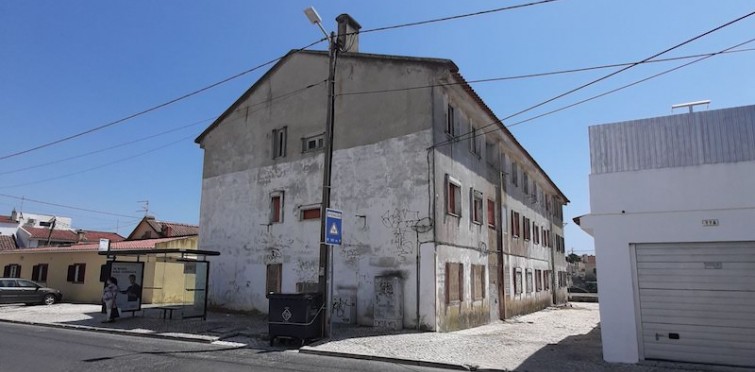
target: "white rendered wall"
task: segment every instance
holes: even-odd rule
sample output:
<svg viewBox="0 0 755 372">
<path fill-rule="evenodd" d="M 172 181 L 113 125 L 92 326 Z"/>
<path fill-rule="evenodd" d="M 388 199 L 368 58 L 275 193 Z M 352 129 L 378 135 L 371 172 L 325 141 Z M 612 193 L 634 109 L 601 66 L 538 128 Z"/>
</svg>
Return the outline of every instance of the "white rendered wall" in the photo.
<svg viewBox="0 0 755 372">
<path fill-rule="evenodd" d="M 630 243 L 754 241 L 755 237 L 753 226 L 755 219 L 755 162 L 732 163 L 590 175 L 591 214 L 582 218 L 581 226 L 593 235 L 595 242 L 600 299 L 601 331 L 604 359 L 609 362 L 637 363 L 639 359 L 637 328 L 630 250 Z M 719 223 L 717 227 L 703 227 L 703 219 L 717 219 Z"/>
</svg>

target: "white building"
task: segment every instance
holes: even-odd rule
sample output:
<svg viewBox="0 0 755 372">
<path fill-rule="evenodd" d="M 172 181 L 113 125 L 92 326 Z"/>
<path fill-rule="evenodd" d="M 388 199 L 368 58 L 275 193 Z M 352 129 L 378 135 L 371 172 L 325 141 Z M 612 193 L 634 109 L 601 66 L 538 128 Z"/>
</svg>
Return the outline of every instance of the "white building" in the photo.
<svg viewBox="0 0 755 372">
<path fill-rule="evenodd" d="M 632 363 L 645 359 L 655 359 L 755 367 L 755 173 L 755 105 L 594 126 L 589 128 L 592 171 L 590 177 L 590 214 L 574 220 L 594 237 L 597 257 L 603 354 L 606 361 Z"/>
<path fill-rule="evenodd" d="M 343 211 L 343 243 L 334 253 L 334 298 L 356 313 L 334 314 L 363 325 L 384 324 L 399 327 L 420 327 L 443 331 L 472 327 L 566 301 L 566 264 L 564 256 L 562 210 L 566 197 L 461 76 L 451 60 L 359 53 L 356 40 L 350 39 L 337 61 L 334 145 L 331 206 Z M 210 301 L 217 306 L 267 312 L 267 292 L 301 292 L 316 289 L 319 277 L 319 240 L 323 170 L 323 149 L 327 99 L 328 53 L 316 51 L 293 51 L 279 61 L 196 139 L 205 152 L 200 220 L 200 248 L 223 252 L 212 264 Z M 339 30 L 360 28 L 349 16 L 341 15 Z"/>
</svg>

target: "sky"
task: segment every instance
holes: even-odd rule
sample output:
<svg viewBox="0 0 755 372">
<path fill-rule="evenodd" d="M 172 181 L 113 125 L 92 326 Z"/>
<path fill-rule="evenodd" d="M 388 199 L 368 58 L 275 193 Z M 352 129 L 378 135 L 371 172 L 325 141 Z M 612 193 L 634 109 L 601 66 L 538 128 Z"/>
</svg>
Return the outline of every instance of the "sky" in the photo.
<svg viewBox="0 0 755 372">
<path fill-rule="evenodd" d="M 149 201 L 149 214 L 162 220 L 198 224 L 203 152 L 193 140 L 267 70 L 262 68 L 178 102 L 73 139 L 18 155 L 9 156 L 96 128 L 169 101 L 269 61 L 320 39 L 322 32 L 303 15 L 303 8 L 315 6 L 326 30 L 336 30 L 335 17 L 347 12 L 367 29 L 476 12 L 529 2 L 525 1 L 331 1 L 174 1 L 38 1 L 0 1 L 0 215 L 9 215 L 12 209 L 72 217 L 75 228 L 116 231 L 126 236 L 144 214 L 145 201 Z M 651 1 L 561 0 L 528 7 L 429 24 L 361 34 L 361 52 L 453 59 L 467 80 L 506 77 L 640 61 L 755 10 L 753 2 L 744 0 L 716 1 L 682 0 Z M 755 51 L 744 51 L 714 57 L 577 106 L 510 127 L 514 135 L 572 202 L 565 209 L 566 250 L 579 254 L 593 252 L 593 240 L 572 222 L 573 217 L 589 213 L 589 166 L 588 126 L 672 114 L 672 104 L 710 99 L 709 110 L 755 104 Z M 473 84 L 474 89 L 501 119 L 620 69 L 616 68 Z M 507 126 L 626 85 L 692 60 L 642 64 L 531 111 L 504 121 Z M 661 56 L 674 57 L 716 52 L 755 38 L 754 15 Z M 755 41 L 740 48 L 755 48 Z M 322 42 L 312 49 L 325 50 Z"/>
</svg>

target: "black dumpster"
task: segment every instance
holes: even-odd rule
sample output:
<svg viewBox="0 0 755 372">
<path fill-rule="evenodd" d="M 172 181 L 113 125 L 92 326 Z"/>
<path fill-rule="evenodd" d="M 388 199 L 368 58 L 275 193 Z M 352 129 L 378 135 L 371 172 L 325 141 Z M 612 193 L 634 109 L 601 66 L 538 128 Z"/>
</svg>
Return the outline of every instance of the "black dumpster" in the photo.
<svg viewBox="0 0 755 372">
<path fill-rule="evenodd" d="M 318 293 L 298 293 L 294 294 L 274 293 L 268 295 L 269 302 L 268 323 L 269 328 L 270 346 L 274 344 L 275 338 L 280 337 L 290 338 L 299 340 L 303 346 L 309 340 L 322 337 L 322 321 L 324 314 L 322 295 Z"/>
</svg>

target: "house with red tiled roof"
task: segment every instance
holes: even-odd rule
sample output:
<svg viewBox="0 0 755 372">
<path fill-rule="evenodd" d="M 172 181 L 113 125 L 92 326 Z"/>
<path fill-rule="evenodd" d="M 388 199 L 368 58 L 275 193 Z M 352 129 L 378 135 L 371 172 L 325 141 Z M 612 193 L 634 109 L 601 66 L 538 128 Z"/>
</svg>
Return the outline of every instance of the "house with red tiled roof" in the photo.
<svg viewBox="0 0 755 372">
<path fill-rule="evenodd" d="M 18 248 L 16 242 L 15 237 L 12 235 L 0 235 L 0 251 L 12 250 L 16 250 Z"/>
<path fill-rule="evenodd" d="M 160 221 L 156 220 L 154 216 L 145 216 L 129 235 L 126 240 L 134 240 L 158 238 L 179 237 L 197 235 L 199 234 L 199 226 L 179 223 Z"/>
<path fill-rule="evenodd" d="M 99 242 L 100 238 L 108 239 L 112 242 L 121 241 L 125 239 L 117 233 L 110 232 L 83 230 L 57 229 L 23 226 L 16 231 L 16 236 L 20 247 L 27 248 L 33 248 L 47 246 L 61 246 Z"/>
</svg>

